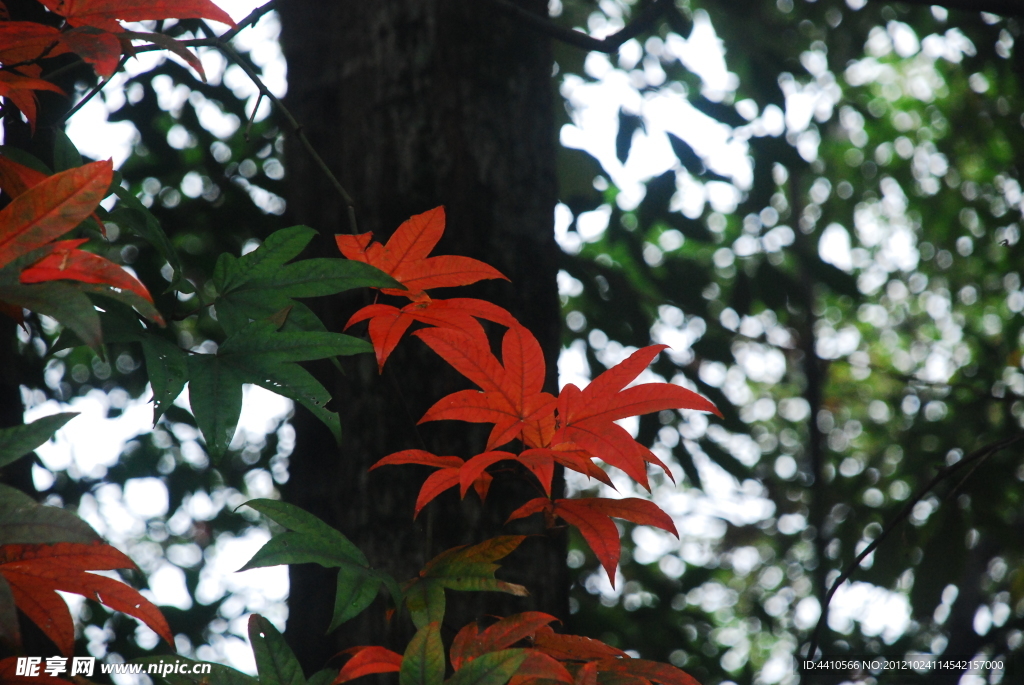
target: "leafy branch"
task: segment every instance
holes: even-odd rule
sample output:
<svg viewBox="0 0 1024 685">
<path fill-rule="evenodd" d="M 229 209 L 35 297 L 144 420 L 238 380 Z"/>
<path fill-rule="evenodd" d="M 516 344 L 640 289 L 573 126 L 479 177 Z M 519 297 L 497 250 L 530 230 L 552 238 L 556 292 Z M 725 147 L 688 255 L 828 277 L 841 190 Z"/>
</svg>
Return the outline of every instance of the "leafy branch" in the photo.
<svg viewBox="0 0 1024 685">
<path fill-rule="evenodd" d="M 1002 450 L 1024 440 L 1024 432 L 1016 435 L 993 442 L 974 451 L 956 463 L 941 468 L 932 479 L 911 498 L 894 518 L 886 525 L 878 536 L 868 544 L 833 583 L 825 598 L 818 622 L 812 635 L 807 653 L 808 657 L 813 659 L 819 645 L 820 635 L 827 621 L 829 604 L 838 589 L 853 573 L 867 557 L 879 547 L 882 542 L 896 527 L 910 516 L 916 504 L 922 500 L 940 483 L 969 465 L 973 466 L 948 494 L 950 495 L 959 491 L 961 487 L 985 459 Z"/>
</svg>

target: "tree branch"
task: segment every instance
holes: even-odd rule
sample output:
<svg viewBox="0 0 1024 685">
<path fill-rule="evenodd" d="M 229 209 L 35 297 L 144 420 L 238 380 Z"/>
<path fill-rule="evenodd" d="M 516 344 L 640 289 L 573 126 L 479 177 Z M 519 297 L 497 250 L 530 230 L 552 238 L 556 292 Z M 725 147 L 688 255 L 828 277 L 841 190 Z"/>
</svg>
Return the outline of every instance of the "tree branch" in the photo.
<svg viewBox="0 0 1024 685">
<path fill-rule="evenodd" d="M 102 80 L 88 93 L 80 100 L 62 117 L 56 123 L 57 126 L 61 126 L 76 113 L 89 101 L 99 93 L 111 80 L 116 73 L 123 68 L 130 56 L 125 54 L 120 61 L 117 67 L 109 76 Z"/>
<path fill-rule="evenodd" d="M 617 32 L 603 39 L 597 39 L 582 32 L 566 28 L 546 18 L 533 13 L 521 7 L 510 0 L 489 0 L 495 5 L 539 31 L 567 44 L 587 50 L 608 53 L 615 53 L 623 43 L 650 29 L 657 20 L 665 14 L 674 25 L 680 20 L 684 25 L 688 21 L 679 14 L 672 0 L 656 0 L 642 11 L 627 25 Z"/>
<path fill-rule="evenodd" d="M 835 581 L 826 596 L 817 624 L 810 640 L 807 658 L 813 660 L 818 647 L 820 634 L 827 621 L 829 603 L 840 586 L 848 579 L 866 557 L 870 555 L 897 526 L 909 517 L 915 505 L 923 499 L 934 487 L 966 466 L 974 464 L 968 476 L 988 457 L 1012 445 L 1024 440 L 1024 433 L 988 444 L 973 452 L 954 464 L 941 468 L 936 474 L 913 498 L 908 501 L 896 516 L 884 528 L 877 538 L 871 541 Z M 958 491 L 965 481 L 961 480 L 952 492 Z"/>
<path fill-rule="evenodd" d="M 281 113 L 306 151 L 340 196 L 346 206 L 349 225 L 352 233 L 357 234 L 358 232 L 353 199 L 340 182 L 307 138 L 302 127 L 288 108 L 267 87 L 259 76 L 234 48 L 217 37 L 205 22 L 201 22 L 202 27 L 213 40 L 213 45 L 237 64 L 256 85 L 262 97 L 266 97 Z M 268 6 L 264 5 L 262 9 Z"/>
</svg>

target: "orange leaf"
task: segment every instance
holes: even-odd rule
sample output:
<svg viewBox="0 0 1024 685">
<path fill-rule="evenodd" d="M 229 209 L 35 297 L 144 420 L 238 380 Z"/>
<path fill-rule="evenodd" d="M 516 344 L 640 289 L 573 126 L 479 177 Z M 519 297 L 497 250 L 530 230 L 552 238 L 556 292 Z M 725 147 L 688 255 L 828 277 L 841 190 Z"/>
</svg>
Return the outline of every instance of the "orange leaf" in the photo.
<svg viewBox="0 0 1024 685">
<path fill-rule="evenodd" d="M 373 470 L 383 465 L 417 464 L 442 468 L 459 468 L 463 463 L 463 459 L 453 456 L 438 456 L 424 450 L 411 449 L 396 452 L 381 459 L 368 469 Z"/>
<path fill-rule="evenodd" d="M 56 280 L 74 280 L 88 283 L 105 284 L 117 288 L 133 292 L 152 303 L 152 298 L 145 286 L 120 266 L 100 256 L 75 248 L 88 240 L 80 239 L 56 242 L 52 253 L 21 272 L 20 281 L 24 284 L 28 284 Z"/>
<path fill-rule="evenodd" d="M 443 492 L 459 484 L 459 469 L 455 468 L 446 468 L 435 472 L 426 479 L 421 487 L 420 491 L 415 504 L 414 515 L 415 519 L 423 507 Z"/>
<path fill-rule="evenodd" d="M 583 665 L 576 673 L 575 680 L 575 685 L 599 685 L 597 680 L 598 672 L 597 662 L 592 661 Z"/>
<path fill-rule="evenodd" d="M 236 25 L 228 14 L 208 0 L 39 0 L 50 10 L 65 17 L 72 26 L 92 26 L 117 33 L 123 29 L 117 21 L 139 21 L 169 19 L 209 19 L 235 27 Z"/>
<path fill-rule="evenodd" d="M 9 98 L 28 119 L 32 132 L 34 133 L 36 120 L 37 100 L 33 90 L 45 90 L 63 94 L 63 90 L 49 82 L 41 79 L 17 75 L 8 71 L 1 71 L 0 76 L 0 96 Z"/>
<path fill-rule="evenodd" d="M 60 33 L 61 44 L 80 56 L 83 60 L 92 65 L 97 75 L 104 78 L 111 76 L 116 71 L 122 52 L 122 44 L 114 34 L 91 26 L 83 26 Z"/>
<path fill-rule="evenodd" d="M 346 324 L 345 329 L 361 321 L 370 319 L 369 330 L 370 338 L 375 350 L 380 370 L 412 322 L 416 321 L 438 327 L 469 331 L 479 327 L 473 317 L 494 321 L 507 326 L 518 325 L 517 321 L 504 309 L 487 302 L 470 298 L 453 298 L 445 300 L 428 300 L 414 302 L 400 309 L 391 305 L 375 304 L 364 307 L 355 313 Z"/>
<path fill-rule="evenodd" d="M 442 236 L 445 226 L 444 207 L 438 207 L 412 217 L 399 226 L 385 245 L 372 242 L 372 232 L 354 236 L 336 235 L 336 242 L 342 254 L 348 258 L 370 264 L 387 273 L 405 286 L 408 290 L 382 289 L 384 294 L 402 296 L 414 300 L 425 299 L 424 291 L 433 288 L 466 285 L 485 279 L 508 279 L 492 267 L 475 259 L 458 256 L 427 257 Z"/>
<path fill-rule="evenodd" d="M 0 187 L 12 198 L 17 197 L 48 178 L 46 174 L 15 162 L 6 156 L 0 156 Z"/>
<path fill-rule="evenodd" d="M 536 340 L 528 330 L 517 324 L 507 330 L 503 339 L 503 355 L 510 365 L 507 370 L 491 352 L 488 340 L 479 326 L 468 331 L 437 328 L 423 329 L 414 333 L 458 371 L 485 392 L 460 391 L 441 399 L 421 418 L 420 422 L 448 419 L 495 424 L 487 443 L 489 450 L 513 440 L 522 433 L 527 421 L 540 421 L 543 416 L 552 414 L 556 404 L 553 397 L 539 391 L 544 379 L 543 357 Z"/>
<path fill-rule="evenodd" d="M 517 455 L 508 452 L 500 451 L 489 451 L 475 456 L 466 461 L 460 468 L 460 495 L 464 497 L 469 488 L 480 476 L 484 474 L 486 468 L 500 461 L 507 460 L 517 460 Z"/>
<path fill-rule="evenodd" d="M 54 27 L 34 22 L 24 21 L 2 21 L 0 25 L 0 62 L 7 64 L 27 62 L 40 58 L 56 56 L 67 51 L 60 43 L 61 32 Z"/>
<path fill-rule="evenodd" d="M 0 546 L 0 573 L 8 583 L 17 606 L 31 620 L 54 642 L 63 654 L 70 655 L 74 649 L 74 626 L 67 604 L 55 591 L 77 593 L 139 619 L 173 646 L 173 636 L 165 619 L 158 609 L 133 588 L 119 581 L 86 571 L 137 568 L 129 558 L 114 548 L 101 543 L 59 543 L 51 545 L 16 544 Z"/>
<path fill-rule="evenodd" d="M 514 677 L 509 681 L 511 685 L 524 685 L 539 681 L 547 682 L 552 681 L 566 683 L 570 685 L 574 682 L 573 678 L 566 668 L 552 657 L 540 650 L 530 649 L 527 657 L 518 668 Z"/>
<path fill-rule="evenodd" d="M 598 558 L 605 569 L 613 586 L 615 582 L 615 572 L 621 549 L 618 529 L 610 517 L 625 519 L 637 524 L 660 528 L 678 537 L 678 532 L 671 517 L 650 501 L 637 498 L 614 499 L 602 498 L 561 499 L 552 502 L 545 498 L 534 498 L 509 515 L 509 521 L 542 512 L 549 516 L 555 514 L 578 529 Z"/>
<path fill-rule="evenodd" d="M 371 674 L 400 671 L 403 656 L 383 647 L 375 646 L 352 647 L 342 653 L 349 653 L 353 655 L 341 669 L 337 677 L 332 681 L 331 685 L 337 685 L 362 676 Z"/>
<path fill-rule="evenodd" d="M 108 160 L 88 164 L 51 176 L 17 197 L 0 212 L 0 267 L 35 249 L 39 248 L 73 229 L 92 212 L 106 194 L 112 179 L 112 162 Z"/>
<path fill-rule="evenodd" d="M 540 627 L 545 626 L 559 619 L 543 612 L 525 612 L 502 619 L 480 632 L 475 623 L 468 625 L 461 630 L 453 642 L 450 654 L 453 667 L 456 671 L 467 663 L 484 654 L 509 648 L 519 641 L 534 635 Z M 535 673 L 524 673 L 521 666 L 517 671 L 517 675 L 539 675 Z M 566 672 L 567 682 L 572 682 Z M 560 667 L 562 671 L 554 671 L 560 675 L 564 668 Z M 534 665 L 540 666 L 542 662 Z"/>
</svg>

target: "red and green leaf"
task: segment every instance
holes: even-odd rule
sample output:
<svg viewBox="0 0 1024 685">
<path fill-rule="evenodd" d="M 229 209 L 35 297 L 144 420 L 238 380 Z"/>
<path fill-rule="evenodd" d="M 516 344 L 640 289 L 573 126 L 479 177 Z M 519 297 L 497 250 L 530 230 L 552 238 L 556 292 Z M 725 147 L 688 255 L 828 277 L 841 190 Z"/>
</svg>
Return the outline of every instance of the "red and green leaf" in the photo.
<svg viewBox="0 0 1024 685">
<path fill-rule="evenodd" d="M 415 624 L 420 628 L 429 622 L 443 618 L 445 607 L 444 589 L 462 591 L 496 591 L 525 597 L 529 594 L 523 586 L 499 580 L 494 576 L 500 565 L 492 563 L 506 556 L 517 548 L 526 536 L 501 536 L 470 546 L 461 546 L 446 550 L 427 563 L 416 578 L 410 581 L 405 588 L 405 599 Z"/>
<path fill-rule="evenodd" d="M 450 658 L 454 669 L 458 670 L 466 663 L 486 653 L 506 649 L 527 638 L 532 638 L 539 628 L 559 620 L 555 617 L 541 612 L 525 612 L 501 619 L 481 632 L 476 622 L 469 624 L 461 629 L 454 640 L 450 652 Z"/>
<path fill-rule="evenodd" d="M 157 607 L 128 585 L 108 577 L 94 574 L 87 571 L 137 568 L 134 563 L 121 552 L 106 544 L 58 543 L 51 545 L 16 544 L 0 546 L 0 573 L 7 582 L 18 608 L 52 640 L 63 654 L 70 655 L 74 649 L 74 624 L 67 605 L 57 591 L 79 594 L 139 619 L 173 646 L 173 636 L 165 619 Z"/>
</svg>

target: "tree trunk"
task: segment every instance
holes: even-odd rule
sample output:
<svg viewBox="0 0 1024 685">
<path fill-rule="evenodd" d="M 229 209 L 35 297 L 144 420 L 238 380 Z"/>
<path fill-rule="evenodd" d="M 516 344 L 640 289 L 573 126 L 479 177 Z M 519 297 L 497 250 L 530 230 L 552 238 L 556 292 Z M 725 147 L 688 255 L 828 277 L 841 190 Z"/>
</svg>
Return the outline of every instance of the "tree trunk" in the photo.
<svg viewBox="0 0 1024 685">
<path fill-rule="evenodd" d="M 448 229 L 434 254 L 461 254 L 485 260 L 512 281 L 492 281 L 436 296 L 476 296 L 506 307 L 539 338 L 547 360 L 547 390 L 555 391 L 560 325 L 552 219 L 556 200 L 550 47 L 546 40 L 475 0 L 387 0 L 335 3 L 295 0 L 281 4 L 283 49 L 289 65 L 288 103 L 313 144 L 354 199 L 360 232 L 370 231 L 383 242 L 406 217 L 444 204 Z M 429 407 L 447 393 L 471 386 L 417 339 L 405 339 L 380 375 L 370 354 L 345 361 L 344 376 L 327 367 L 315 369 L 332 390 L 344 429 L 340 450 L 317 420 L 298 409 L 294 422 L 298 434 L 284 497 L 336 526 L 366 552 L 372 563 L 402 580 L 413 577 L 425 561 L 445 549 L 513 531 L 541 532 L 538 521 L 516 529 L 501 525 L 512 509 L 538 493 L 526 479 L 498 478 L 484 507 L 472 493 L 463 502 L 451 491 L 426 508 L 415 523 L 412 517 L 417 490 L 431 470 L 414 466 L 390 466 L 368 473 L 367 468 L 386 454 L 412 447 L 467 458 L 483 450 L 489 427 L 452 422 L 414 425 Z M 318 669 L 341 648 L 375 643 L 401 650 L 412 631 L 406 616 L 386 622 L 382 600 L 325 639 L 333 605 L 335 572 L 307 565 L 292 567 L 287 637 L 308 672 Z M 544 536 L 529 539 L 504 563 L 498 577 L 528 586 L 531 598 L 449 592 L 444 628 L 447 635 L 478 616 L 538 609 L 565 617 L 568 585 L 563 538 Z M 290 216 L 323 232 L 320 254 L 337 256 L 331 234 L 349 232 L 345 204 L 294 139 L 287 153 Z M 331 330 L 341 330 L 350 315 L 368 300 L 363 295 L 333 300 L 318 311 Z M 529 9 L 544 14 L 544 0 L 529 0 Z"/>
</svg>

